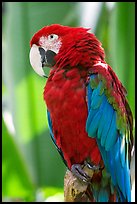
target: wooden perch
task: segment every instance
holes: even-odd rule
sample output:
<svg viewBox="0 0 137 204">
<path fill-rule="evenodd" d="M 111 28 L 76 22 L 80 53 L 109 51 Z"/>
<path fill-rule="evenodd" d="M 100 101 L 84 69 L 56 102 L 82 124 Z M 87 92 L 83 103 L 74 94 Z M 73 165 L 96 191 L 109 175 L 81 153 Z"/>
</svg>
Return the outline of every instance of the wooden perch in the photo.
<svg viewBox="0 0 137 204">
<path fill-rule="evenodd" d="M 90 188 L 90 184 L 84 182 L 76 177 L 74 175 L 71 171 L 67 170 L 64 179 L 64 201 L 67 202 L 90 202 L 94 200 L 92 196 L 92 194 Z M 93 171 L 88 169 L 85 165 L 84 170 L 92 179 L 93 173 Z"/>
</svg>

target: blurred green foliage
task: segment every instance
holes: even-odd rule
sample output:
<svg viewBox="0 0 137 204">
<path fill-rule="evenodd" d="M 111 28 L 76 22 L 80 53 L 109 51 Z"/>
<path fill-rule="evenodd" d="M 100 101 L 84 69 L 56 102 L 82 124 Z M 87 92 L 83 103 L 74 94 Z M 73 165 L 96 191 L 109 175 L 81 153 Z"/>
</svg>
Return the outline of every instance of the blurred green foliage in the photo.
<svg viewBox="0 0 137 204">
<path fill-rule="evenodd" d="M 116 72 L 119 78 L 122 82 L 125 87 L 126 87 L 128 95 L 127 96 L 130 105 L 134 116 L 135 110 L 135 3 L 127 2 L 124 3 L 120 1 L 110 17 L 110 20 L 113 26 L 113 28 L 110 24 L 109 29 L 109 47 L 111 63 L 113 68 Z"/>
<path fill-rule="evenodd" d="M 31 178 L 31 174 L 30 176 L 29 173 L 26 168 L 24 160 L 21 155 L 19 149 L 18 145 L 15 141 L 13 137 L 12 138 L 8 131 L 3 120 L 2 121 L 2 129 L 3 133 L 2 144 L 3 149 L 2 150 L 2 179 L 3 177 L 2 188 L 3 196 L 8 197 L 12 197 L 24 199 L 24 198 L 32 199 L 30 200 L 34 199 L 34 191 L 35 187 L 32 182 Z"/>
<path fill-rule="evenodd" d="M 20 199 L 26 201 L 40 201 L 58 192 L 63 192 L 63 181 L 66 168 L 63 163 L 50 137 L 46 117 L 46 107 L 43 98 L 43 89 L 46 82 L 44 78 L 40 78 L 32 69 L 29 60 L 29 51 L 30 49 L 29 42 L 33 34 L 42 27 L 54 23 L 58 23 L 70 26 L 80 26 L 81 12 L 78 10 L 80 2 L 8 2 L 3 5 L 2 33 L 3 53 L 3 82 L 2 93 L 4 108 L 10 112 L 12 116 L 15 129 L 14 137 L 7 129 L 3 119 L 2 123 L 2 191 L 3 199 L 9 198 L 14 199 Z M 135 3 L 124 2 L 118 2 L 112 10 L 108 10 L 105 3 L 103 3 L 100 15 L 97 24 L 95 33 L 101 42 L 106 52 L 106 61 L 111 65 L 126 88 L 128 92 L 128 99 L 134 115 L 135 105 L 134 97 L 135 85 L 135 81 L 134 77 L 135 69 L 135 53 L 134 49 L 135 45 Z M 44 192 L 44 197 L 37 198 L 37 191 Z"/>
</svg>

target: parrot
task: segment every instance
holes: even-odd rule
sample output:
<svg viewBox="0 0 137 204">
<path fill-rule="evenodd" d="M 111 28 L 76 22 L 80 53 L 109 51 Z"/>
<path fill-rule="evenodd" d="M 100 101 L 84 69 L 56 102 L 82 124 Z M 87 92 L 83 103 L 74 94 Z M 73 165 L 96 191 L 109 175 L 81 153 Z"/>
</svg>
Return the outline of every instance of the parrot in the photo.
<svg viewBox="0 0 137 204">
<path fill-rule="evenodd" d="M 43 93 L 43 99 L 47 108 L 47 116 L 50 134 L 54 144 L 62 159 L 67 168 L 81 181 L 86 182 L 90 185 L 91 202 L 131 202 L 131 171 L 130 167 L 131 159 L 131 153 L 133 146 L 133 115 L 127 99 L 127 91 L 109 64 L 105 60 L 105 52 L 101 42 L 97 38 L 90 28 L 78 27 L 73 27 L 57 24 L 51 24 L 43 27 L 36 32 L 32 37 L 30 41 L 30 48 L 29 57 L 31 66 L 38 75 L 45 78 L 46 82 Z M 84 165 L 94 172 L 92 178 L 83 170 Z M 46 75 L 47 66 L 50 69 L 49 76 Z"/>
</svg>

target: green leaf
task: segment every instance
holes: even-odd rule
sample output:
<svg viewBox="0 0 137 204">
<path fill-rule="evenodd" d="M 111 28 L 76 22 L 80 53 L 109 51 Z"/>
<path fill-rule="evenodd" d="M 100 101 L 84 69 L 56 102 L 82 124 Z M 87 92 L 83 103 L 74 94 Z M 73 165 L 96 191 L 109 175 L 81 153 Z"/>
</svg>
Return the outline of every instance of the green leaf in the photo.
<svg viewBox="0 0 137 204">
<path fill-rule="evenodd" d="M 27 163 L 28 168 L 31 173 L 34 182 L 39 186 L 48 185 L 59 186 L 63 186 L 63 179 L 65 167 L 57 151 L 50 138 L 47 122 L 46 113 L 46 105 L 43 99 L 43 90 L 46 83 L 45 78 L 42 78 L 37 75 L 32 68 L 29 61 L 29 55 L 30 47 L 29 43 L 34 33 L 46 25 L 57 23 L 69 25 L 76 25 L 77 18 L 73 13 L 75 8 L 74 3 L 68 2 L 17 2 L 9 2 L 5 4 L 5 9 L 3 37 L 3 42 L 4 46 L 3 53 L 3 72 L 4 84 L 6 88 L 8 97 L 7 102 L 12 114 L 14 124 L 16 132 L 16 138 Z M 56 174 L 54 173 L 56 168 Z"/>
<path fill-rule="evenodd" d="M 63 188 L 61 188 L 49 187 L 51 186 L 43 188 L 42 187 L 41 192 L 43 192 L 43 193 L 46 198 L 54 195 L 57 193 L 62 193 L 62 195 L 64 191 Z"/>
<path fill-rule="evenodd" d="M 111 55 L 111 65 L 127 90 L 128 95 L 127 96 L 130 105 L 133 113 L 134 115 L 135 107 L 135 2 L 116 2 L 115 8 L 112 11 L 109 20 L 109 51 Z"/>
<path fill-rule="evenodd" d="M 99 39 L 100 40 L 105 51 L 106 57 L 106 61 L 112 68 L 116 73 L 118 77 L 126 88 L 128 93 L 127 97 L 133 113 L 134 116 L 135 112 L 135 2 L 115 2 L 115 4 L 112 10 L 108 10 L 106 6 L 106 3 L 103 4 L 101 13 L 98 22 L 95 34 Z"/>
<path fill-rule="evenodd" d="M 35 187 L 34 183 L 32 182 L 31 175 L 28 174 L 28 170 L 27 170 L 25 162 L 21 153 L 18 147 L 17 148 L 18 144 L 15 142 L 15 138 L 12 137 L 9 133 L 7 129 L 3 119 L 2 120 L 2 148 L 2 193 L 3 197 L 22 198 L 23 200 L 28 198 L 28 197 L 32 199 L 34 197 L 34 193 Z"/>
</svg>

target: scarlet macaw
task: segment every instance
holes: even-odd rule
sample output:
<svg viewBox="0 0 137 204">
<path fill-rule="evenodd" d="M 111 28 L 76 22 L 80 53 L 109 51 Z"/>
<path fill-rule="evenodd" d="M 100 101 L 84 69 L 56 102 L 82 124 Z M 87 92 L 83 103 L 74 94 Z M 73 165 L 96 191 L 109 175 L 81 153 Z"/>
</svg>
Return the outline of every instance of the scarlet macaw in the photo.
<svg viewBox="0 0 137 204">
<path fill-rule="evenodd" d="M 105 55 L 101 44 L 94 34 L 90 33 L 88 29 L 80 27 L 70 27 L 57 24 L 44 27 L 34 34 L 30 42 L 31 49 L 30 52 L 30 62 L 35 71 L 41 76 L 46 76 L 44 70 L 46 66 L 51 67 L 51 70 L 45 86 L 43 95 L 48 111 L 47 110 L 50 133 L 53 140 L 67 167 L 79 178 L 86 182 L 90 182 L 93 201 L 103 201 L 107 202 L 112 201 L 131 201 L 131 192 L 130 169 L 131 152 L 133 144 L 133 120 L 131 111 L 126 98 L 126 91 L 122 84 L 110 66 L 105 61 Z M 88 168 L 94 170 L 94 174 L 91 179 L 82 169 L 85 164 Z"/>
</svg>

